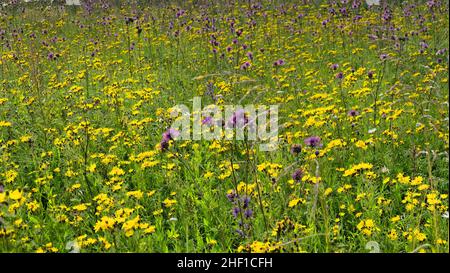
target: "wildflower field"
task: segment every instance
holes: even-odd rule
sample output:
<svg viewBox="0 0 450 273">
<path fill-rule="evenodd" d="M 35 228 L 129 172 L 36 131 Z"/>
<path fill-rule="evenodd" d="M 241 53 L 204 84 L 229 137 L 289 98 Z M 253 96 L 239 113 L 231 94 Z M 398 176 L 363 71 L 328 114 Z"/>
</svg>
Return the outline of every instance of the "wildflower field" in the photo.
<svg viewBox="0 0 450 273">
<path fill-rule="evenodd" d="M 1 0 L 9 5 L 0 5 L 0 252 L 449 252 L 448 200 L 449 182 L 449 113 L 448 94 L 449 32 L 448 1 L 382 1 L 378 6 L 357 0 L 311 1 L 252 0 L 246 1 L 81 1 L 81 6 Z M 180 118 L 170 113 L 180 103 L 191 108 L 195 98 L 201 98 L 202 106 L 215 105 L 220 109 L 227 105 L 277 106 L 277 132 L 266 139 L 178 139 L 180 132 L 171 125 Z M 232 117 L 220 119 L 194 112 L 188 117 L 192 129 L 199 126 L 205 130 L 251 123 L 246 112 L 238 108 Z M 260 149 L 270 140 L 270 149 Z"/>
</svg>

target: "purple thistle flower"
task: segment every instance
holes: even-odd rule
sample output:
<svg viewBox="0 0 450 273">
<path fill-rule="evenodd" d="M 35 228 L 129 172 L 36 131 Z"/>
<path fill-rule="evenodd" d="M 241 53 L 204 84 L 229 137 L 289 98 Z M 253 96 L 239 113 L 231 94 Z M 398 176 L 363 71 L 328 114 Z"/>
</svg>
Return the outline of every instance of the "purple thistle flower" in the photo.
<svg viewBox="0 0 450 273">
<path fill-rule="evenodd" d="M 164 140 L 168 141 L 173 140 L 180 135 L 180 132 L 178 130 L 171 128 L 169 128 L 164 132 L 162 136 L 163 140 Z"/>
<path fill-rule="evenodd" d="M 230 192 L 232 193 L 229 193 L 226 195 L 228 199 L 230 202 L 234 202 L 236 195 L 234 191 Z"/>
<path fill-rule="evenodd" d="M 250 201 L 250 197 L 246 196 L 245 196 L 242 201 L 243 201 L 243 207 L 244 209 L 248 208 Z"/>
<path fill-rule="evenodd" d="M 353 109 L 349 111 L 348 114 L 349 116 L 354 117 L 360 114 L 359 113 L 359 112 Z"/>
<path fill-rule="evenodd" d="M 182 16 L 183 14 L 184 16 L 185 11 L 183 10 L 179 10 L 176 14 L 176 18 L 178 18 Z"/>
<path fill-rule="evenodd" d="M 292 175 L 292 179 L 296 182 L 300 182 L 302 180 L 304 173 L 302 169 L 297 169 Z"/>
<path fill-rule="evenodd" d="M 341 8 L 339 9 L 340 13 L 344 16 L 347 16 L 348 15 L 347 10 L 346 8 Z"/>
<path fill-rule="evenodd" d="M 338 79 L 343 79 L 343 74 L 344 73 L 340 72 L 338 73 L 337 73 L 335 77 Z"/>
<path fill-rule="evenodd" d="M 423 49 L 427 49 L 429 47 L 428 44 L 422 41 L 421 43 L 420 41 L 420 45 Z"/>
<path fill-rule="evenodd" d="M 236 218 L 238 215 L 240 211 L 240 208 L 238 207 L 234 207 L 232 211 L 232 215 Z"/>
<path fill-rule="evenodd" d="M 249 209 L 247 209 L 246 211 L 245 209 L 244 216 L 247 218 L 251 218 L 253 214 L 253 210 Z"/>
<path fill-rule="evenodd" d="M 276 61 L 273 63 L 273 66 L 278 67 L 276 66 L 281 66 L 285 64 L 284 60 L 280 59 Z"/>
<path fill-rule="evenodd" d="M 161 140 L 160 144 L 160 148 L 163 152 L 164 151 L 169 148 L 169 141 L 164 139 L 162 140 Z"/>
<path fill-rule="evenodd" d="M 249 69 L 248 68 L 252 65 L 248 62 L 244 62 L 246 63 L 242 64 L 240 68 L 243 70 Z"/>
<path fill-rule="evenodd" d="M 241 128 L 245 126 L 249 121 L 244 109 L 240 108 L 235 111 L 228 121 L 227 127 L 232 128 L 236 127 Z"/>
<path fill-rule="evenodd" d="M 207 117 L 202 120 L 202 124 L 205 125 L 209 125 L 209 126 L 213 124 L 213 118 L 210 116 Z"/>
<path fill-rule="evenodd" d="M 361 20 L 363 17 L 359 15 L 357 15 L 353 18 L 353 22 L 355 22 Z"/>
<path fill-rule="evenodd" d="M 436 52 L 436 55 L 441 55 L 445 53 L 446 51 L 445 47 L 444 49 L 441 49 Z"/>
<path fill-rule="evenodd" d="M 332 64 L 331 67 L 332 70 L 336 70 L 339 66 L 338 64 Z"/>
<path fill-rule="evenodd" d="M 170 140 L 173 140 L 180 135 L 180 133 L 179 131 L 172 128 L 167 129 L 162 135 L 162 139 L 160 143 L 160 147 L 162 151 L 165 151 L 167 148 L 168 150 Z"/>
<path fill-rule="evenodd" d="M 314 147 L 320 147 L 322 145 L 321 142 L 321 138 L 317 136 L 312 136 L 307 138 L 306 137 L 305 141 L 304 141 L 307 146 Z"/>
</svg>

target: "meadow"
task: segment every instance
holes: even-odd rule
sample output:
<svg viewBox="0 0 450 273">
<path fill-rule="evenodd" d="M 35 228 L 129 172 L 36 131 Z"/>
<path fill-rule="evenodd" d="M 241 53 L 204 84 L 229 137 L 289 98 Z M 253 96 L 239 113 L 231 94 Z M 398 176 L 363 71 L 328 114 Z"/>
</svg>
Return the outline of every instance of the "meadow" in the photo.
<svg viewBox="0 0 450 273">
<path fill-rule="evenodd" d="M 282 1 L 278 0 L 161 2 L 88 0 L 77 6 L 15 1 L 0 8 L 0 252 L 416 252 L 449 252 L 448 200 L 449 182 L 449 111 L 448 94 L 449 32 L 448 1 L 381 1 L 380 5 L 368 6 L 365 1 Z M 200 97 L 203 105 L 278 105 L 278 127 L 275 149 L 265 151 L 260 149 L 261 140 L 176 140 L 176 132 L 169 127 L 178 118 L 170 115 L 174 106 L 184 104 L 191 107 L 194 97 Z M 204 118 L 201 126 L 226 126 L 227 121 Z"/>
</svg>

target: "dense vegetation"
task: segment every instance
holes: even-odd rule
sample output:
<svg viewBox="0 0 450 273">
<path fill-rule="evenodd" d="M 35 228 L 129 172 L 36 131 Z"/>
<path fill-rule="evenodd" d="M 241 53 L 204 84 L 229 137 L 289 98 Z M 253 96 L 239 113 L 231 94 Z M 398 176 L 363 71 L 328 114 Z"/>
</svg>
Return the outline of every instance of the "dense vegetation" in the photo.
<svg viewBox="0 0 450 273">
<path fill-rule="evenodd" d="M 79 7 L 20 3 L 2 7 L 0 15 L 0 252 L 369 252 L 448 252 L 448 153 L 449 145 L 448 64 L 449 30 L 448 1 L 394 1 L 370 7 L 363 1 L 267 1 L 193 1 L 170 4 L 137 2 L 120 8 L 118 1 L 91 1 Z M 203 105 L 279 105 L 278 149 L 262 152 L 258 146 L 263 140 L 175 140 L 170 111 L 175 105 L 184 104 L 191 108 L 193 97 L 201 97 Z"/>
</svg>

